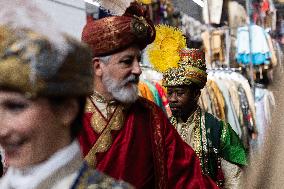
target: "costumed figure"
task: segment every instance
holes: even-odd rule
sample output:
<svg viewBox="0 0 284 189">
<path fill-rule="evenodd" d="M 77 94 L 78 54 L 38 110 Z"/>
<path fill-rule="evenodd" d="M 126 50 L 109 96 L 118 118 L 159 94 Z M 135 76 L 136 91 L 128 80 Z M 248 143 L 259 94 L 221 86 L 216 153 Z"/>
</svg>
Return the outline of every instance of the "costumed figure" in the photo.
<svg viewBox="0 0 284 189">
<path fill-rule="evenodd" d="M 0 6 L 1 13 L 0 34 L 0 139 L 0 145 L 3 150 L 5 161 L 8 167 L 7 171 L 0 180 L 0 189 L 65 189 L 70 188 L 74 189 L 81 188 L 133 188 L 128 184 L 122 181 L 116 181 L 110 177 L 93 169 L 83 160 L 76 136 L 82 127 L 82 122 L 87 94 L 92 94 L 93 88 L 93 76 L 90 50 L 84 45 L 72 38 L 59 32 L 50 30 L 51 26 L 45 22 L 46 28 L 37 28 L 35 32 L 28 23 L 40 26 L 45 20 L 38 22 L 29 17 L 36 11 L 38 18 L 46 18 L 30 1 L 20 0 L 22 1 L 1 1 Z M 19 6 L 23 14 L 16 14 Z M 49 32 L 49 35 L 44 35 L 40 32 Z M 12 9 L 3 9 L 8 7 Z"/>
<path fill-rule="evenodd" d="M 142 6 L 136 3 L 132 3 L 123 16 L 112 16 L 97 20 L 88 17 L 87 23 L 82 32 L 82 40 L 88 44 L 93 49 L 94 83 L 94 93 L 88 98 L 86 109 L 84 123 L 84 131 L 80 134 L 79 139 L 85 158 L 90 165 L 103 172 L 117 179 L 121 179 L 126 181 L 138 188 L 157 188 L 161 189 L 174 188 L 217 188 L 215 184 L 209 177 L 202 175 L 199 159 L 196 155 L 191 147 L 184 143 L 174 128 L 170 123 L 163 110 L 153 103 L 141 97 L 138 97 L 138 83 L 141 70 L 139 63 L 141 56 L 141 50 L 154 40 L 155 36 L 155 29 Z"/>
<path fill-rule="evenodd" d="M 238 188 L 240 183 L 241 169 L 247 162 L 246 153 L 243 145 L 238 136 L 233 130 L 229 124 L 216 118 L 212 115 L 200 109 L 198 105 L 198 100 L 201 93 L 201 89 L 205 86 L 207 79 L 206 67 L 204 53 L 197 49 L 189 49 L 185 48 L 184 38 L 181 31 L 175 28 L 162 25 L 157 26 L 157 36 L 155 41 L 149 48 L 147 52 L 150 60 L 154 68 L 163 73 L 163 78 L 162 82 L 163 86 L 167 88 L 167 93 L 173 115 L 170 119 L 172 123 L 184 141 L 192 147 L 200 158 L 203 173 L 209 175 L 221 188 Z"/>
</svg>

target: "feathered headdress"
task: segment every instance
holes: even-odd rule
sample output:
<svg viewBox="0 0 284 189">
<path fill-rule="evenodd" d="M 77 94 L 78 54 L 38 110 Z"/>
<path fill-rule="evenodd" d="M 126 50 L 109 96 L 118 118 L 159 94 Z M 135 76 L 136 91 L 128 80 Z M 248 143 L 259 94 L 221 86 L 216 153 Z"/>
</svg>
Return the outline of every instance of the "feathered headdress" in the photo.
<svg viewBox="0 0 284 189">
<path fill-rule="evenodd" d="M 189 85 L 193 83 L 197 84 L 201 88 L 203 88 L 207 80 L 207 78 L 204 52 L 197 49 L 186 49 L 186 40 L 182 33 L 180 29 L 169 26 L 163 25 L 157 25 L 156 28 L 156 38 L 152 44 L 148 47 L 147 52 L 150 61 L 154 68 L 158 71 L 163 73 L 163 78 L 162 82 L 165 87 L 172 86 L 185 85 Z"/>
<path fill-rule="evenodd" d="M 147 49 L 147 54 L 151 63 L 155 69 L 159 72 L 164 72 L 168 69 L 171 68 L 178 67 L 178 63 L 180 59 L 179 52 L 182 49 L 186 47 L 186 40 L 182 33 L 182 31 L 177 28 L 165 25 L 159 25 L 155 27 L 156 29 L 156 37 L 154 41 Z"/>
</svg>

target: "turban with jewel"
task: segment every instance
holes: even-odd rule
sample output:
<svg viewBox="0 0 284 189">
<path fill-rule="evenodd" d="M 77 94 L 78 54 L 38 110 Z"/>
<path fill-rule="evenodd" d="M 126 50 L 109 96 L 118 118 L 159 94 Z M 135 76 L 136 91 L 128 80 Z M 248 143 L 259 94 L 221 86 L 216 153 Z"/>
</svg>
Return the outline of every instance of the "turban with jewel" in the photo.
<svg viewBox="0 0 284 189">
<path fill-rule="evenodd" d="M 93 52 L 93 56 L 106 56 L 120 51 L 132 45 L 137 45 L 140 49 L 144 49 L 148 44 L 152 43 L 155 38 L 155 28 L 143 6 L 137 3 L 138 2 L 133 2 L 126 10 L 122 16 L 112 16 L 103 18 L 98 20 L 94 20 L 91 16 L 88 16 L 86 25 L 83 29 L 82 34 L 82 40 L 90 46 Z"/>
</svg>

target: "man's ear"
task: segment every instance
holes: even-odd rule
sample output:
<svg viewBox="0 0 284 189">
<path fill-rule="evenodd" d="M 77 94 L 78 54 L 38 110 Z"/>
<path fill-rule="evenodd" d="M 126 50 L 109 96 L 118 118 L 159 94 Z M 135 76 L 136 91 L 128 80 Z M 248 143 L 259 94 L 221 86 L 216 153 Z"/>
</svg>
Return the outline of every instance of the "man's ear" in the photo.
<svg viewBox="0 0 284 189">
<path fill-rule="evenodd" d="M 94 59 L 93 57 L 92 63 L 93 61 L 93 65 L 94 73 L 95 75 L 101 77 L 103 72 L 102 70 L 102 66 L 103 62 L 97 57 L 95 57 Z"/>
</svg>

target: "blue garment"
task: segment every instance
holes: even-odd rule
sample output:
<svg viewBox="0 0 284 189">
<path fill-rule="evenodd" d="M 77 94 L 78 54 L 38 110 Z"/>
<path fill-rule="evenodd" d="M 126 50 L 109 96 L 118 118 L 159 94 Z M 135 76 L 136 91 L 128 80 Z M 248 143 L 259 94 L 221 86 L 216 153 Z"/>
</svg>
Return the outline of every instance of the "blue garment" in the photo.
<svg viewBox="0 0 284 189">
<path fill-rule="evenodd" d="M 256 53 L 252 54 L 252 63 L 255 65 L 265 64 L 269 64 L 270 62 L 269 60 L 271 56 L 271 54 L 272 53 L 268 52 L 263 54 L 259 53 Z M 250 59 L 249 54 L 237 54 L 237 62 L 243 64 L 247 65 L 248 64 L 250 63 Z"/>
<path fill-rule="evenodd" d="M 240 27 L 238 29 L 236 44 L 237 49 L 236 54 L 236 56 L 237 62 L 241 64 L 245 64 L 245 65 L 250 63 L 250 57 L 249 55 L 251 52 L 252 56 L 252 63 L 255 65 L 265 64 L 269 64 L 269 59 L 271 58 L 271 54 L 268 43 L 267 38 L 269 34 L 261 27 L 256 25 L 251 25 L 250 27 L 252 35 L 251 36 L 251 44 L 250 44 L 249 37 L 248 26 Z M 250 46 L 251 45 L 251 49 L 250 51 Z"/>
</svg>

